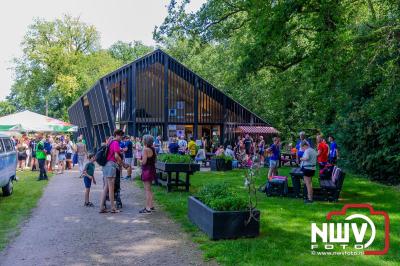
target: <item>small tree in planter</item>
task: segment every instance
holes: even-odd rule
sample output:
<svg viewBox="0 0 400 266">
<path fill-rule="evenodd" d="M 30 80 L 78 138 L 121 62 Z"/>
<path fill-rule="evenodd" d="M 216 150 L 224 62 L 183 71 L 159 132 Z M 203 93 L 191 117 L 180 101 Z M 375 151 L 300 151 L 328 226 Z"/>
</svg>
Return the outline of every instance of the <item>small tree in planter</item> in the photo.
<svg viewBox="0 0 400 266">
<path fill-rule="evenodd" d="M 233 158 L 224 154 L 222 154 L 220 155 L 214 156 L 211 160 L 210 164 L 211 170 L 212 171 L 225 171 L 232 170 L 232 162 Z"/>
<path fill-rule="evenodd" d="M 211 238 L 215 240 L 220 239 L 225 239 L 243 237 L 255 237 L 259 235 L 259 231 L 260 221 L 259 223 L 260 212 L 255 209 L 256 203 L 255 171 L 251 167 L 246 174 L 246 179 L 245 184 L 248 189 L 248 197 L 240 195 L 236 192 L 226 183 L 218 184 L 212 184 L 204 186 L 198 193 L 196 197 L 190 196 L 188 203 L 189 219 L 195 224 Z"/>
</svg>

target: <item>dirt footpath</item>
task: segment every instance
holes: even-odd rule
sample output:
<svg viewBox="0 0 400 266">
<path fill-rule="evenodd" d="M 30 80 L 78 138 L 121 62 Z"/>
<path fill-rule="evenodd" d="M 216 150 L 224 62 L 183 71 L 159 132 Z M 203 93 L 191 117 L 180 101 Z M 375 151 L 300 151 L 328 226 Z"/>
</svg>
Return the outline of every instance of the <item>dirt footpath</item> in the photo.
<svg viewBox="0 0 400 266">
<path fill-rule="evenodd" d="M 102 182 L 101 172 L 96 171 L 97 185 L 92 186 L 91 201 L 95 204 L 95 208 L 83 207 L 83 180 L 77 177 L 77 171 L 72 171 L 61 175 L 57 175 L 52 178 L 31 218 L 23 226 L 20 234 L 0 255 L 0 265 L 6 266 L 31 265 L 69 265 L 73 266 L 84 265 L 204 265 L 200 252 L 175 223 L 170 220 L 164 213 L 158 210 L 151 214 L 139 214 L 138 211 L 143 207 L 144 201 L 143 191 L 137 187 L 132 181 L 121 181 L 122 190 L 123 212 L 116 214 L 98 214 Z"/>
</svg>

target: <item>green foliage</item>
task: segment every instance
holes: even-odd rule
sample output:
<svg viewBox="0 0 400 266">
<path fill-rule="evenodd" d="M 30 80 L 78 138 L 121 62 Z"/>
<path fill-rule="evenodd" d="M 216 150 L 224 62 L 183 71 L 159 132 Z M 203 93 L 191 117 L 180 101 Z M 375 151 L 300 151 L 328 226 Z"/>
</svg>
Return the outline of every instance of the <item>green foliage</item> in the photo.
<svg viewBox="0 0 400 266">
<path fill-rule="evenodd" d="M 326 215 L 331 211 L 340 210 L 345 204 L 370 202 L 377 209 L 388 212 L 391 220 L 400 220 L 400 195 L 397 188 L 371 182 L 356 175 L 347 174 L 345 179 L 340 201 L 335 204 L 324 202 L 315 202 L 311 204 L 304 204 L 301 199 L 297 199 L 277 197 L 266 197 L 264 193 L 257 193 L 258 204 L 257 209 L 261 211 L 260 220 L 260 235 L 255 238 L 243 238 L 219 241 L 211 240 L 188 219 L 188 196 L 197 193 L 196 191 L 206 184 L 219 184 L 224 181 L 239 194 L 246 194 L 247 188 L 243 187 L 243 176 L 247 170 L 235 170 L 228 172 L 196 172 L 191 178 L 190 194 L 186 192 L 176 193 L 168 193 L 164 187 L 154 187 L 154 197 L 157 202 L 174 220 L 178 222 L 202 251 L 206 260 L 214 260 L 220 265 L 297 265 L 301 266 L 312 265 L 397 265 L 400 258 L 399 251 L 391 246 L 400 246 L 400 238 L 396 235 L 390 238 L 391 247 L 385 256 L 322 256 L 314 256 L 310 254 L 310 222 L 321 223 L 326 222 Z M 256 187 L 265 184 L 266 170 L 261 168 L 256 178 Z M 377 228 L 375 243 L 383 243 L 384 231 Z M 391 223 L 391 232 L 400 232 L 400 223 Z M 279 169 L 279 174 L 289 176 L 290 167 L 283 167 Z M 313 186 L 318 187 L 318 178 L 313 178 Z M 383 229 L 382 219 L 377 219 L 376 225 L 381 224 Z M 367 215 L 367 211 L 355 210 Z M 292 186 L 290 177 L 288 186 Z M 140 179 L 137 184 L 142 186 Z"/>
<path fill-rule="evenodd" d="M 68 120 L 67 109 L 82 93 L 92 86 L 98 78 L 120 66 L 121 62 L 115 59 L 107 52 L 100 49 L 99 34 L 93 26 L 85 24 L 78 19 L 66 15 L 53 21 L 35 20 L 28 30 L 21 45 L 23 50 L 23 56 L 15 60 L 15 65 L 14 69 L 16 78 L 11 90 L 11 94 L 7 98 L 10 103 L 16 106 L 18 110 L 26 109 L 44 114 L 47 102 L 49 115 L 61 119 Z"/>
<path fill-rule="evenodd" d="M 0 101 L 0 116 L 3 116 L 14 113 L 16 111 L 16 107 L 9 102 L 7 101 Z"/>
<path fill-rule="evenodd" d="M 167 153 L 165 154 L 161 154 L 157 156 L 157 160 L 161 162 L 172 163 L 190 163 L 192 162 L 192 158 L 188 155 L 173 154 Z"/>
<path fill-rule="evenodd" d="M 288 141 L 294 141 L 299 131 L 304 130 L 310 135 L 317 131 L 336 136 L 341 154 L 341 166 L 346 165 L 353 170 L 379 180 L 392 183 L 399 182 L 400 155 L 400 144 L 398 140 L 400 108 L 400 7 L 395 0 L 375 1 L 307 1 L 209 0 L 196 13 L 185 13 L 187 0 L 180 4 L 173 0 L 169 6 L 169 14 L 162 25 L 155 29 L 154 36 L 171 54 L 222 90 L 277 127 Z"/>
<path fill-rule="evenodd" d="M 228 163 L 232 162 L 233 158 L 230 156 L 226 156 L 223 152 L 222 154 L 214 156 L 213 158 L 218 159 L 222 159 L 226 162 L 224 163 Z"/>
<path fill-rule="evenodd" d="M 142 56 L 153 51 L 154 49 L 153 47 L 144 45 L 141 41 L 136 41 L 128 43 L 122 42 L 123 41 L 118 41 L 112 45 L 108 50 L 112 57 L 120 61 L 124 64 L 125 64 L 129 63 Z"/>
<path fill-rule="evenodd" d="M 203 186 L 198 192 L 196 196 L 199 200 L 212 209 L 218 211 L 240 211 L 248 209 L 248 204 L 245 198 L 240 196 L 239 193 L 235 192 L 227 183 L 221 183 L 217 184 L 208 184 Z"/>
<path fill-rule="evenodd" d="M 48 21 L 37 19 L 30 25 L 22 43 L 23 57 L 15 59 L 14 69 L 16 78 L 11 90 L 11 94 L 7 98 L 8 102 L 19 110 L 27 109 L 44 114 L 46 109 L 46 104 L 50 116 L 62 119 L 68 120 L 67 110 L 70 105 L 96 82 L 99 78 L 121 66 L 153 50 L 153 47 L 146 46 L 140 42 L 126 43 L 119 41 L 114 44 L 107 50 L 102 50 L 100 46 L 100 36 L 94 26 L 85 24 L 76 18 L 66 15 L 59 19 Z"/>
</svg>

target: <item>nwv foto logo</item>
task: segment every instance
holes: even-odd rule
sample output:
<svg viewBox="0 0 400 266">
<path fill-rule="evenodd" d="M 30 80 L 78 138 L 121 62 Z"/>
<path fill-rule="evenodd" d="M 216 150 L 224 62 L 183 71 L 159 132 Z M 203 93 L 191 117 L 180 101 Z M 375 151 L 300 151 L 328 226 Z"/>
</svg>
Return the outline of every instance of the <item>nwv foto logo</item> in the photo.
<svg viewBox="0 0 400 266">
<path fill-rule="evenodd" d="M 335 211 L 328 213 L 327 220 L 331 220 L 332 216 L 345 216 L 348 209 L 352 209 L 356 208 L 361 209 L 369 209 L 370 213 L 369 216 L 378 215 L 383 216 L 385 221 L 385 246 L 383 250 L 364 250 L 374 243 L 376 235 L 376 228 L 374 223 L 368 216 L 361 214 L 354 214 L 345 218 L 345 221 L 351 221 L 355 219 L 361 219 L 365 221 L 360 224 L 354 222 L 346 223 L 335 222 L 323 223 L 321 227 L 314 223 L 311 224 L 311 249 L 313 250 L 318 248 L 322 248 L 326 250 L 331 250 L 339 246 L 344 250 L 349 247 L 349 243 L 355 241 L 354 249 L 363 250 L 365 255 L 382 255 L 387 253 L 389 248 L 389 217 L 387 213 L 382 211 L 375 211 L 371 205 L 367 204 L 348 204 L 343 207 L 341 211 Z M 371 233 L 368 239 L 366 239 L 366 234 L 368 228 Z M 323 246 L 316 243 L 323 242 Z"/>
</svg>

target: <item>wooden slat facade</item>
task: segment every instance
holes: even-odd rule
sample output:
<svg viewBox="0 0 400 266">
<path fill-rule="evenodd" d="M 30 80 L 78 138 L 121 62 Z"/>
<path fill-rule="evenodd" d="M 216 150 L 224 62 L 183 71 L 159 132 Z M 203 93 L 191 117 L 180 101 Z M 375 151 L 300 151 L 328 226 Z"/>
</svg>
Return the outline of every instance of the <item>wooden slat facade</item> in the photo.
<svg viewBox="0 0 400 266">
<path fill-rule="evenodd" d="M 199 138 L 204 135 L 212 136 L 213 132 L 221 136 L 221 140 L 230 138 L 235 127 L 240 125 L 247 126 L 255 125 L 262 126 L 269 126 L 271 125 L 220 91 L 163 51 L 159 49 L 106 75 L 102 78 L 70 107 L 68 111 L 71 122 L 79 127 L 78 133 L 84 135 L 90 149 L 97 147 L 111 134 L 115 128 L 121 128 L 129 134 L 135 136 L 142 136 L 143 134 L 162 135 L 164 139 L 183 131 L 187 134 Z"/>
</svg>

